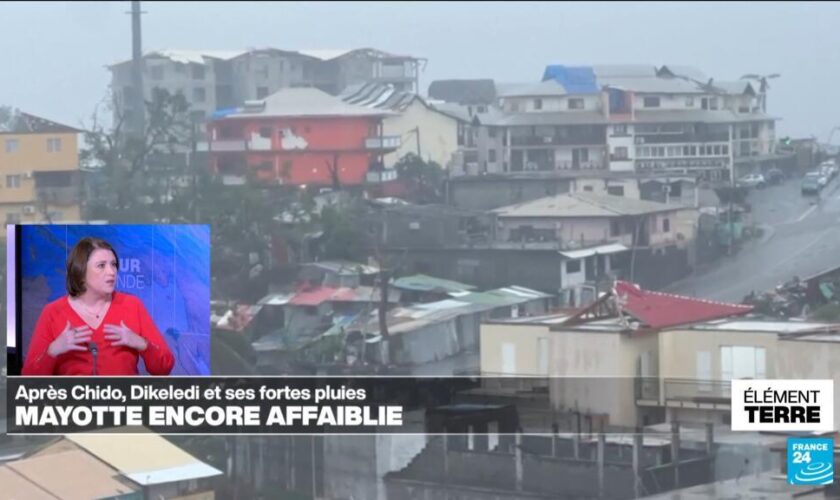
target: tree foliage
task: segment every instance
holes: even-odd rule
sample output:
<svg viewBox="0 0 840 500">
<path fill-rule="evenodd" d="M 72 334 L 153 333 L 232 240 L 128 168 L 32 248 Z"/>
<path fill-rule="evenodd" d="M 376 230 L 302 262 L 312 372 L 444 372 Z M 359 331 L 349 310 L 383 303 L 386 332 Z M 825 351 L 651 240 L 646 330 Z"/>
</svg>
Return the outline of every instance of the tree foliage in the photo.
<svg viewBox="0 0 840 500">
<path fill-rule="evenodd" d="M 446 171 L 438 164 L 431 161 L 427 162 L 414 153 L 408 153 L 399 160 L 395 166 L 400 179 L 404 180 L 407 184 L 409 189 L 409 199 L 418 203 L 441 203 L 444 199 L 444 183 L 446 179 Z"/>
</svg>

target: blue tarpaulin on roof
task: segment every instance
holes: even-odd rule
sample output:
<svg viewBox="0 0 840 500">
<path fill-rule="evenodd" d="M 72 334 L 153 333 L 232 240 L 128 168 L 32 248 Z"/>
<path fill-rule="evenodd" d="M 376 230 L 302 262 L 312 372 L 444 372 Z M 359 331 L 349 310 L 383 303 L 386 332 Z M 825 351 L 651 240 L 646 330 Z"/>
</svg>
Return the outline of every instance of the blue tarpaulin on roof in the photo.
<svg viewBox="0 0 840 500">
<path fill-rule="evenodd" d="M 542 81 L 554 80 L 561 84 L 569 94 L 590 93 L 598 93 L 599 89 L 594 71 L 592 67 L 573 67 L 561 65 L 549 65 L 545 69 Z"/>
<path fill-rule="evenodd" d="M 227 108 L 223 109 L 219 109 L 212 113 L 212 118 L 215 119 L 222 118 L 228 115 L 237 113 L 239 110 L 239 108 Z"/>
</svg>

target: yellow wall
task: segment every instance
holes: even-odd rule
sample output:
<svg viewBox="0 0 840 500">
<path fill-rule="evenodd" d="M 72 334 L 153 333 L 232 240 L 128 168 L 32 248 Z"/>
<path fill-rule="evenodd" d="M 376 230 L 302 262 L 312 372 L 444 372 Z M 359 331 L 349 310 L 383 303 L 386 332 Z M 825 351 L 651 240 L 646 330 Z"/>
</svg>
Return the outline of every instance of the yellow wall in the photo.
<svg viewBox="0 0 840 500">
<path fill-rule="evenodd" d="M 495 375 L 503 373 L 502 358 L 502 351 L 504 343 L 514 343 L 516 347 L 515 357 L 516 375 L 545 375 L 538 371 L 539 356 L 538 351 L 538 338 L 550 339 L 551 333 L 546 325 L 481 324 L 481 344 L 481 372 L 485 375 Z M 551 360 L 549 355 L 549 374 L 551 370 Z"/>
<path fill-rule="evenodd" d="M 78 135 L 74 133 L 31 133 L 29 134 L 0 134 L 0 224 L 5 223 L 7 213 L 17 213 L 21 215 L 21 222 L 39 222 L 45 220 L 39 213 L 42 209 L 37 203 L 35 172 L 74 171 L 79 170 L 78 147 Z M 51 206 L 47 210 L 62 212 L 61 220 L 80 220 L 80 206 L 76 204 L 68 206 Z M 20 175 L 20 187 L 8 188 L 6 175 Z M 47 140 L 54 138 L 60 139 L 60 151 L 48 152 Z M 17 150 L 13 152 L 6 152 L 6 141 L 12 139 L 18 142 Z M 23 213 L 26 206 L 34 206 L 36 213 L 30 214 Z M 5 231 L 0 237 L 5 239 Z"/>
<path fill-rule="evenodd" d="M 0 170 L 4 173 L 21 173 L 29 171 L 59 171 L 78 170 L 79 166 L 78 157 L 78 138 L 76 133 L 62 133 L 56 134 L 52 133 L 33 133 L 31 134 L 0 134 Z M 47 152 L 47 140 L 52 138 L 59 138 L 61 142 L 61 150 L 57 152 Z M 16 139 L 19 145 L 17 151 L 13 153 L 6 153 L 5 141 L 9 139 Z"/>
<path fill-rule="evenodd" d="M 420 133 L 420 146 L 422 158 L 427 161 L 433 161 L 445 168 L 458 147 L 457 142 L 457 121 L 453 118 L 428 108 L 416 100 L 397 116 L 387 117 L 383 120 L 383 135 L 393 135 L 402 137 L 401 147 L 394 152 L 384 156 L 384 162 L 386 167 L 390 168 L 405 155 L 409 153 L 417 153 L 417 139 L 414 129 L 419 127 Z"/>
<path fill-rule="evenodd" d="M 697 379 L 697 351 L 710 351 L 711 363 L 711 373 L 714 380 L 720 379 L 721 373 L 720 346 L 748 346 L 765 348 L 766 378 L 777 378 L 778 343 L 776 334 L 733 331 L 693 330 L 662 331 L 659 336 L 659 362 L 660 378 L 674 378 Z"/>
</svg>

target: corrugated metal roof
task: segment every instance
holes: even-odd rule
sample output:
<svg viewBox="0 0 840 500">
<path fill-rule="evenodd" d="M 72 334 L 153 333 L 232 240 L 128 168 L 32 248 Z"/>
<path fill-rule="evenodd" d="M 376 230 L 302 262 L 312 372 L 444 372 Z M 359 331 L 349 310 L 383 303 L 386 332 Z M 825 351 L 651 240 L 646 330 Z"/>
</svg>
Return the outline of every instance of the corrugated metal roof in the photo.
<svg viewBox="0 0 840 500">
<path fill-rule="evenodd" d="M 681 65 L 676 65 L 666 64 L 661 67 L 657 73 L 662 73 L 666 71 L 675 76 L 683 76 L 701 82 L 705 82 L 708 78 L 703 72 L 693 66 Z"/>
<path fill-rule="evenodd" d="M 146 471 L 141 471 L 125 474 L 127 477 L 141 485 L 145 486 L 190 480 L 211 477 L 222 475 L 222 472 L 217 469 L 202 462 L 190 464 L 163 469 L 158 469 Z"/>
<path fill-rule="evenodd" d="M 13 480 L 0 472 L 0 483 L 2 487 L 1 498 L 97 498 L 112 497 L 140 491 L 140 488 L 126 480 L 120 480 L 120 473 L 82 450 L 74 449 L 11 462 L 7 464 L 8 468 L 55 496 L 44 495 L 42 491 L 34 491 L 30 489 L 19 490 Z"/>
<path fill-rule="evenodd" d="M 224 119 L 235 119 L 261 117 L 351 117 L 374 116 L 389 116 L 392 112 L 348 104 L 341 99 L 315 88 L 307 87 L 305 88 L 283 88 L 261 101 L 264 105 L 261 109 L 253 111 L 246 111 L 242 107 L 235 113 L 228 114 Z"/>
<path fill-rule="evenodd" d="M 4 464 L 0 469 L 0 485 L 2 485 L 2 493 L 3 498 L 11 500 L 54 500 L 58 497 L 49 493 L 35 484 L 25 477 L 16 472 Z"/>
<path fill-rule="evenodd" d="M 735 81 L 714 81 L 712 86 L 722 91 L 727 94 L 734 95 L 741 95 L 750 92 L 756 94 L 749 81 L 741 80 L 737 80 Z"/>
<path fill-rule="evenodd" d="M 561 251 L 560 254 L 570 259 L 578 259 L 596 255 L 606 255 L 630 250 L 629 248 L 619 243 L 613 243 L 611 244 L 603 245 L 577 250 Z"/>
<path fill-rule="evenodd" d="M 394 281 L 393 287 L 409 290 L 427 292 L 431 292 L 435 291 L 444 293 L 459 292 L 476 289 L 475 286 L 422 274 L 402 277 Z"/>
<path fill-rule="evenodd" d="M 610 77 L 656 77 L 656 67 L 652 65 L 642 64 L 625 64 L 623 65 L 596 65 L 592 66 L 594 73 L 598 79 Z"/>
<path fill-rule="evenodd" d="M 498 97 L 517 97 L 560 96 L 568 95 L 567 91 L 560 83 L 555 80 L 548 80 L 535 83 L 513 84 L 505 85 L 504 90 L 499 90 Z"/>
<path fill-rule="evenodd" d="M 152 58 L 156 57 L 170 59 L 171 61 L 183 64 L 204 64 L 206 58 L 225 60 L 229 60 L 247 53 L 247 50 L 195 50 L 173 49 L 148 50 L 143 57 L 146 58 Z M 123 59 L 111 65 L 114 66 L 131 62 L 131 59 Z"/>
<path fill-rule="evenodd" d="M 459 296 L 458 300 L 464 302 L 499 307 L 521 304 L 535 300 L 552 296 L 538 291 L 516 286 L 511 286 L 482 292 L 476 292 L 465 295 Z"/>
<path fill-rule="evenodd" d="M 497 95 L 497 91 L 494 80 L 490 79 L 449 79 L 432 81 L 428 89 L 428 94 L 430 98 L 461 104 L 490 104 L 495 101 Z"/>
<path fill-rule="evenodd" d="M 108 433 L 83 433 L 64 436 L 69 440 L 81 447 L 99 459 L 127 476 L 142 473 L 143 477 L 132 479 L 144 485 L 158 477 L 163 477 L 171 471 L 175 471 L 183 479 L 193 479 L 221 475 L 222 472 L 204 463 L 160 436 L 152 433 L 115 435 Z M 152 475 L 159 472 L 161 476 Z"/>
<path fill-rule="evenodd" d="M 659 93 L 682 94 L 708 94 L 709 92 L 701 88 L 698 84 L 679 78 L 639 77 L 620 77 L 606 76 L 604 77 L 599 77 L 598 81 L 601 86 L 606 86 L 639 93 Z"/>
<path fill-rule="evenodd" d="M 385 109 L 397 112 L 402 111 L 406 108 L 416 99 L 425 102 L 420 96 L 412 92 L 402 91 L 397 91 L 393 85 L 374 82 L 355 84 L 347 88 L 339 97 L 346 102 L 350 104 L 372 108 Z"/>
<path fill-rule="evenodd" d="M 308 266 L 315 267 L 343 275 L 369 275 L 379 273 L 379 268 L 374 266 L 369 265 L 356 262 L 346 261 L 322 261 L 320 262 L 312 262 L 303 264 L 303 266 Z"/>
<path fill-rule="evenodd" d="M 617 196 L 588 193 L 571 193 L 541 198 L 528 202 L 499 208 L 492 211 L 497 214 L 500 219 L 508 218 L 547 217 L 559 218 L 568 217 L 611 217 L 627 215 L 636 215 L 677 210 L 683 207 L 645 200 L 638 200 Z"/>
</svg>

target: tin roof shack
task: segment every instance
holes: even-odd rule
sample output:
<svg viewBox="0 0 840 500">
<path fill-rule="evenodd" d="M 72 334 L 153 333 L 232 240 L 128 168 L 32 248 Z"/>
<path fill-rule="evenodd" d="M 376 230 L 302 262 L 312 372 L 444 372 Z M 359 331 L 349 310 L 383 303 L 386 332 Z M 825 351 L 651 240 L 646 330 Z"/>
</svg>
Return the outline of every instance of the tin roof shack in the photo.
<svg viewBox="0 0 840 500">
<path fill-rule="evenodd" d="M 446 299 L 459 294 L 468 293 L 475 290 L 475 286 L 422 274 L 418 274 L 410 276 L 406 276 L 396 279 L 391 286 L 401 291 L 401 304 L 418 303 L 424 303 L 433 302 Z"/>
<path fill-rule="evenodd" d="M 360 263 L 347 261 L 323 261 L 302 264 L 299 271 L 298 280 L 311 285 L 319 285 L 329 287 L 357 287 L 362 285 L 373 286 L 379 271 L 377 267 Z"/>
<path fill-rule="evenodd" d="M 478 372 L 478 340 L 481 321 L 493 317 L 544 313 L 552 300 L 550 295 L 520 287 L 509 287 L 486 292 L 472 292 L 451 299 L 393 309 L 387 313 L 387 336 L 381 331 L 377 309 L 362 315 L 343 331 L 348 334 L 345 349 L 345 360 L 400 368 L 414 374 L 447 375 Z M 340 334 L 333 329 L 331 335 Z"/>
</svg>

